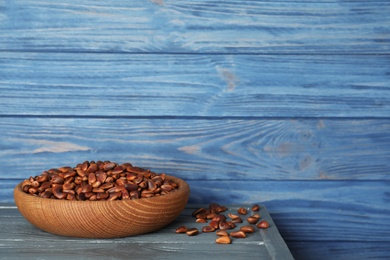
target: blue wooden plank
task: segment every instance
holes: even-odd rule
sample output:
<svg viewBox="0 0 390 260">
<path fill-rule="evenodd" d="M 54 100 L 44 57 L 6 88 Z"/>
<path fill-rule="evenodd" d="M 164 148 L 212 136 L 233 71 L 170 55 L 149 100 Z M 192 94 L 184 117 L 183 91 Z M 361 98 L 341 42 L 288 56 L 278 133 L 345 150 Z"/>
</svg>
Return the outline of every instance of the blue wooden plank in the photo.
<svg viewBox="0 0 390 260">
<path fill-rule="evenodd" d="M 188 181 L 191 188 L 190 203 L 206 203 L 213 201 L 223 204 L 230 202 L 238 204 L 243 203 L 260 203 L 265 204 L 285 241 L 316 241 L 321 242 L 348 241 L 352 242 L 375 241 L 390 242 L 390 210 L 388 206 L 390 182 L 386 181 L 305 181 L 257 181 L 242 179 L 229 181 Z"/>
<path fill-rule="evenodd" d="M 160 171 L 168 172 L 188 180 L 192 188 L 190 202 L 207 203 L 213 200 L 223 203 L 261 202 L 266 204 L 297 259 L 356 259 L 389 258 L 389 192 L 390 97 L 389 93 L 390 1 L 283 0 L 277 1 L 185 1 L 101 2 L 82 0 L 76 3 L 56 0 L 48 2 L 22 0 L 0 2 L 0 166 L 0 202 L 12 202 L 12 189 L 23 177 L 39 173 L 43 169 L 75 163 L 85 159 L 110 159 L 116 161 L 128 161 Z"/>
<path fill-rule="evenodd" d="M 308 241 L 302 242 L 297 242 L 289 241 L 288 245 L 295 259 L 304 260 L 313 260 L 311 259 L 321 260 L 336 259 L 344 260 L 347 259 L 361 260 L 374 259 L 390 259 L 390 254 L 389 250 L 390 246 L 390 242 L 380 242 L 382 241 L 370 242 L 365 241 L 359 242 L 345 242 L 341 241 L 329 242 L 312 242 Z"/>
<path fill-rule="evenodd" d="M 153 116 L 252 117 L 386 117 L 390 116 L 390 81 L 388 69 L 390 64 L 390 56 L 333 56 L 291 55 L 287 56 L 271 55 L 141 55 L 24 53 L 0 53 L 0 115 L 39 115 L 82 116 Z"/>
<path fill-rule="evenodd" d="M 64 238 L 55 237 L 33 228 L 27 222 L 23 221 L 21 216 L 15 213 L 15 209 L 9 206 L 0 205 L 0 209 L 2 218 L 0 225 L 3 224 L 2 234 L 7 236 L 2 241 L 1 247 L 2 255 L 9 252 L 14 256 L 17 251 L 20 254 L 24 253 L 31 258 L 34 254 L 38 257 L 43 255 L 46 257 L 52 256 L 56 258 L 64 253 L 64 249 L 68 246 L 78 250 L 85 258 L 91 255 L 95 258 L 113 256 L 125 258 L 128 253 L 129 246 L 136 247 L 137 240 L 146 238 L 107 240 L 91 240 Z M 334 259 L 385 259 L 389 258 L 389 242 L 370 242 L 366 241 L 362 242 L 325 241 L 287 241 L 289 248 L 295 259 L 309 260 L 314 259 L 329 259 L 329 255 Z M 154 233 L 147 235 L 150 240 L 147 252 L 139 252 L 141 253 L 140 257 L 145 257 L 145 253 L 152 257 L 155 251 L 163 252 L 172 259 L 175 256 L 179 253 L 175 251 L 178 247 L 185 248 L 190 251 L 183 252 L 185 257 L 188 258 L 188 253 L 195 250 L 198 245 L 194 245 L 193 241 L 188 238 L 180 240 L 180 245 L 177 242 L 178 235 L 171 238 L 177 243 L 172 243 L 166 239 L 161 240 Z M 245 246 L 245 241 L 235 241 L 239 244 L 233 244 L 228 247 L 228 251 L 224 246 L 223 251 L 230 255 L 226 256 L 231 259 L 233 255 L 238 257 L 253 251 L 252 237 L 250 236 L 248 246 Z M 174 230 L 176 226 L 180 225 L 184 222 L 184 218 L 180 218 L 164 231 L 164 234 L 169 236 L 169 229 Z M 221 255 L 220 247 L 213 248 L 210 243 L 208 250 L 213 258 Z M 210 236 L 200 234 L 199 238 L 203 238 L 201 244 L 203 249 L 210 241 Z M 36 247 L 38 240 L 46 246 L 40 247 Z M 59 240 L 63 245 L 60 247 L 54 246 Z M 137 247 L 141 251 L 144 244 L 139 241 L 140 245 Z M 16 234 L 22 234 L 21 238 L 15 237 Z M 188 244 L 188 249 L 185 242 L 193 242 Z M 7 221 L 10 225 L 4 225 Z M 259 256 L 258 254 L 253 256 L 255 258 Z M 246 251 L 240 251 L 245 248 Z M 50 247 L 49 251 L 46 249 Z M 115 247 L 114 251 L 111 249 Z"/>
<path fill-rule="evenodd" d="M 0 2 L 1 17 L 0 30 L 0 50 L 23 50 L 73 52 L 122 52 L 207 53 L 329 53 L 333 54 L 358 53 L 390 53 L 389 43 L 390 3 L 386 1 L 236 1 L 229 0 L 207 1 L 130 1 L 97 3 L 91 0 L 69 1 L 52 0 L 48 2 L 21 0 Z"/>
<path fill-rule="evenodd" d="M 1 199 L 0 203 L 3 203 L 14 204 L 13 191 L 15 187 L 20 181 L 18 180 L 9 180 L 4 178 L 0 178 L 0 195 L 2 199 Z"/>
<path fill-rule="evenodd" d="M 0 178 L 20 179 L 39 174 L 44 170 L 67 165 L 75 165 L 85 160 L 109 160 L 123 163 L 128 161 L 140 166 L 194 180 L 213 180 L 217 179 L 230 180 L 245 178 L 256 180 L 390 180 L 390 163 L 389 159 L 390 135 L 389 119 L 357 120 L 319 119 L 285 120 L 216 120 L 160 119 L 137 119 L 109 118 L 105 119 L 71 118 L 0 118 L 0 130 L 3 134 L 0 140 Z"/>
<path fill-rule="evenodd" d="M 388 206 L 390 198 L 389 190 L 390 186 L 390 181 L 273 181 L 250 180 L 242 178 L 235 180 L 227 181 L 219 180 L 215 181 L 207 180 L 188 180 L 191 190 L 189 204 L 207 204 L 215 202 L 225 205 L 229 203 L 240 205 L 258 203 L 266 206 L 281 234 L 287 243 L 292 242 L 333 242 L 337 241 L 344 242 L 390 242 L 390 210 Z M 0 181 L 1 195 L 9 198 L 6 193 L 12 193 L 13 182 L 16 186 L 16 181 L 8 181 L 3 185 L 4 181 Z"/>
</svg>

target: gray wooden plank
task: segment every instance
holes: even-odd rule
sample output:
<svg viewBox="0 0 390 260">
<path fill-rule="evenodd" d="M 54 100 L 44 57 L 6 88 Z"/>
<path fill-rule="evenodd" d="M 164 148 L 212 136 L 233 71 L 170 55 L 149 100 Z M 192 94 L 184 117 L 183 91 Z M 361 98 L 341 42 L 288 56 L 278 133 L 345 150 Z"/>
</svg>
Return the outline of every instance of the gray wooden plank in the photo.
<svg viewBox="0 0 390 260">
<path fill-rule="evenodd" d="M 85 118 L 11 118 L 0 118 L 0 130 L 2 134 L 0 141 L 0 179 L 21 179 L 40 174 L 43 170 L 68 165 L 73 166 L 85 160 L 109 160 L 122 163 L 128 162 L 159 172 L 164 172 L 190 180 L 234 180 L 238 179 L 267 180 L 389 180 L 390 164 L 389 157 L 390 135 L 389 119 L 371 119 L 367 120 L 347 119 L 301 119 L 297 120 L 273 119 L 249 120 L 167 119 Z"/>
<path fill-rule="evenodd" d="M 41 248 L 33 247 L 33 249 L 16 248 L 8 249 L 1 249 L 4 256 L 0 256 L 0 259 L 8 260 L 9 259 L 63 259 L 65 260 L 70 258 L 75 259 L 166 259 L 190 259 L 196 260 L 200 257 L 210 259 L 242 259 L 242 257 L 246 257 L 254 259 L 258 258 L 266 260 L 271 259 L 266 251 L 260 247 L 255 247 L 252 245 L 229 245 L 231 248 L 223 248 L 214 246 L 210 246 L 202 244 L 171 244 L 149 243 L 145 244 L 141 243 L 128 245 L 129 244 L 106 244 L 102 243 L 96 244 L 80 244 L 78 240 L 72 243 L 63 245 L 59 243 L 58 247 L 52 248 Z"/>
<path fill-rule="evenodd" d="M 99 3 L 89 0 L 81 0 L 77 2 L 56 0 L 48 2 L 25 1 L 0 1 L 1 12 L 0 35 L 0 50 L 26 50 L 72 52 L 149 52 L 194 53 L 333 53 L 390 53 L 388 30 L 390 6 L 388 1 L 241 1 L 162 1 L 113 2 Z"/>
<path fill-rule="evenodd" d="M 388 68 L 390 64 L 390 56 L 385 56 L 296 55 L 163 55 L 159 54 L 141 55 L 106 54 L 28 53 L 0 53 L 0 115 L 73 116 L 137 116 L 141 117 L 152 116 L 251 117 L 336 117 L 341 118 L 388 117 L 390 113 L 390 83 Z"/>
<path fill-rule="evenodd" d="M 292 259 L 291 255 L 266 209 L 262 207 L 260 212 L 261 216 L 271 224 L 267 232 L 256 232 L 250 235 L 245 239 L 233 239 L 232 245 L 217 245 L 214 241 L 217 236 L 213 233 L 202 233 L 194 237 L 189 237 L 184 234 L 175 234 L 175 229 L 180 225 L 185 225 L 200 228 L 206 224 L 195 223 L 191 213 L 196 207 L 189 205 L 176 220 L 166 227 L 156 232 L 138 236 L 116 239 L 82 239 L 56 236 L 37 229 L 27 222 L 20 214 L 15 207 L 2 205 L 0 209 L 0 249 L 2 253 L 0 259 L 27 258 L 31 259 L 40 258 L 49 258 L 64 259 L 73 256 L 84 259 L 123 259 L 128 257 L 131 251 L 131 257 L 151 259 L 190 259 L 209 258 L 217 256 L 222 259 L 228 257 L 232 259 L 250 258 L 273 259 Z M 227 213 L 236 211 L 238 206 L 230 205 Z M 237 228 L 245 224 L 239 224 Z"/>
</svg>

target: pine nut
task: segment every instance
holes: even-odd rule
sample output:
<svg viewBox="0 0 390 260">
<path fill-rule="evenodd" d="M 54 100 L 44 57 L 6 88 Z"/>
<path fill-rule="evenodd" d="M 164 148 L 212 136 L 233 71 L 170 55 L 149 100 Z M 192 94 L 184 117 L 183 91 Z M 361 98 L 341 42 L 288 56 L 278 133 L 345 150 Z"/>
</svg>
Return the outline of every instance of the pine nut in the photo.
<svg viewBox="0 0 390 260">
<path fill-rule="evenodd" d="M 251 216 L 247 218 L 247 222 L 251 224 L 256 224 L 257 223 L 259 219 L 255 217 Z"/>
<path fill-rule="evenodd" d="M 254 205 L 253 205 L 251 209 L 253 210 L 251 211 L 259 211 L 260 210 L 260 206 L 256 204 Z"/>
<path fill-rule="evenodd" d="M 252 226 L 242 226 L 241 228 L 240 226 L 240 231 L 243 231 L 245 233 L 253 233 L 254 231 L 254 227 Z"/>
<path fill-rule="evenodd" d="M 241 231 L 235 231 L 230 233 L 230 236 L 236 238 L 245 238 L 247 237 L 245 232 L 244 232 L 240 230 Z"/>
<path fill-rule="evenodd" d="M 134 166 L 129 163 L 125 163 L 121 165 L 108 161 L 86 161 L 73 167 L 67 166 L 51 169 L 44 171 L 39 175 L 22 181 L 22 190 L 26 193 L 46 198 L 77 200 L 106 200 L 135 199 L 151 197 L 164 195 L 178 189 L 178 185 L 170 180 L 166 180 L 166 176 L 164 173 L 160 174 Z"/>
<path fill-rule="evenodd" d="M 269 223 L 265 220 L 263 220 L 256 225 L 259 229 L 267 229 L 269 227 Z"/>
<path fill-rule="evenodd" d="M 241 208 L 238 209 L 237 212 L 242 215 L 246 215 L 247 214 L 247 210 L 246 209 L 241 207 Z"/>
<path fill-rule="evenodd" d="M 205 226 L 202 228 L 202 232 L 206 233 L 213 232 L 216 230 L 214 227 L 210 226 Z"/>
<path fill-rule="evenodd" d="M 186 232 L 187 235 L 190 236 L 194 236 L 199 234 L 199 232 L 197 228 L 190 228 L 192 229 L 188 229 Z"/>
<path fill-rule="evenodd" d="M 188 229 L 186 226 L 181 226 L 176 229 L 176 233 L 186 233 Z"/>
<path fill-rule="evenodd" d="M 216 233 L 216 235 L 221 236 L 229 236 L 229 233 L 225 230 L 218 230 Z"/>
<path fill-rule="evenodd" d="M 219 237 L 215 240 L 217 244 L 231 244 L 231 242 L 232 242 L 230 237 L 228 236 L 221 236 Z"/>
</svg>

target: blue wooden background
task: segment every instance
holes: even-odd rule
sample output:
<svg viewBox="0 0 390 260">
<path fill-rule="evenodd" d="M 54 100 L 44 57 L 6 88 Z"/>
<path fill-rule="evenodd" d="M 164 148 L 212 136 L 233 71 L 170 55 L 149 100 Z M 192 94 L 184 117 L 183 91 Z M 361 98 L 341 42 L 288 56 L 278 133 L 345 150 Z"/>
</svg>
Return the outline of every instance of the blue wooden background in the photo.
<svg viewBox="0 0 390 260">
<path fill-rule="evenodd" d="M 87 160 L 108 160 L 126 162 L 187 179 L 192 189 L 189 203 L 261 203 L 266 205 L 295 259 L 390 259 L 390 0 L 299 0 L 260 1 L 202 0 L 101 1 L 84 0 L 72 1 L 0 0 L 0 202 L 13 203 L 12 190 L 23 179 L 49 168 L 75 164 Z"/>
</svg>

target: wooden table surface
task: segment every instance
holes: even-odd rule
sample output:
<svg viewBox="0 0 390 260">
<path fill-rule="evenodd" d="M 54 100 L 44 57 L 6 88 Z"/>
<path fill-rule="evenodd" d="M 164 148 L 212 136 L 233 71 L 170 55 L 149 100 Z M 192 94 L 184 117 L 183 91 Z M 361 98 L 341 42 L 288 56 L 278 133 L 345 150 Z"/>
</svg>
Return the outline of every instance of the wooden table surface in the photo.
<svg viewBox="0 0 390 260">
<path fill-rule="evenodd" d="M 199 207 L 207 207 L 207 205 L 188 205 L 178 218 L 162 229 L 152 233 L 131 237 L 111 239 L 89 239 L 64 237 L 55 235 L 42 231 L 28 223 L 14 205 L 0 205 L 0 259 L 125 259 L 274 259 L 287 260 L 293 258 L 270 215 L 263 205 L 260 209 L 261 220 L 266 220 L 271 224 L 268 229 L 255 229 L 254 233 L 250 234 L 244 239 L 232 239 L 232 244 L 225 245 L 215 243 L 216 236 L 215 232 L 202 234 L 201 230 L 205 223 L 195 223 L 195 218 L 191 216 L 192 212 Z M 192 228 L 198 228 L 200 234 L 196 236 L 189 236 L 175 233 L 176 228 L 183 225 Z M 242 206 L 249 210 L 249 217 L 251 213 L 250 207 L 243 205 L 230 205 L 224 214 L 231 213 L 237 214 L 237 209 Z M 251 225 L 245 222 L 237 224 L 235 230 L 244 225 Z"/>
</svg>

